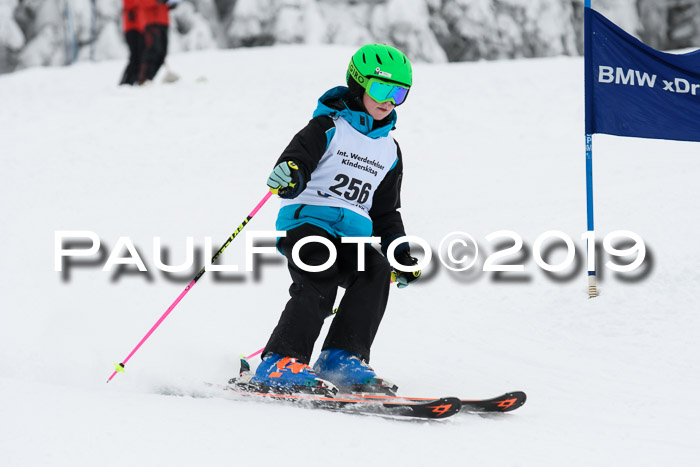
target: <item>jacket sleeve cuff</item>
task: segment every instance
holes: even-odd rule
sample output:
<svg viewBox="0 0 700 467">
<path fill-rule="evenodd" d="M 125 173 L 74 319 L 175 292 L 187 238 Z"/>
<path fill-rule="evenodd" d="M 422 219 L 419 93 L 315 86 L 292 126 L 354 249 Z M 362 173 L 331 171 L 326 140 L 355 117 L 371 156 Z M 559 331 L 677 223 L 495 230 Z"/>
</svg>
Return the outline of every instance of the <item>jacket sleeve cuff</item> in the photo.
<svg viewBox="0 0 700 467">
<path fill-rule="evenodd" d="M 395 240 L 401 237 L 405 236 L 405 233 L 400 233 L 385 237 L 381 240 L 381 250 L 385 257 L 387 256 L 387 251 L 391 243 Z M 410 252 L 410 246 L 408 242 L 402 242 L 395 248 L 394 253 L 395 256 L 405 251 Z"/>
</svg>

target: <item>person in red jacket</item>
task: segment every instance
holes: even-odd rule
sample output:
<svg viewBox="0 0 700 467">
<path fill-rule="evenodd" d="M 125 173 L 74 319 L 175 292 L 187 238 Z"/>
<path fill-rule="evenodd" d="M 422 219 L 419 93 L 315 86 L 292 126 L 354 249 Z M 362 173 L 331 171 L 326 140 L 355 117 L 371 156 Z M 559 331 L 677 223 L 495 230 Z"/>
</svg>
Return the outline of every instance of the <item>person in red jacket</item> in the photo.
<svg viewBox="0 0 700 467">
<path fill-rule="evenodd" d="M 143 9 L 141 7 L 142 0 L 123 0 L 123 26 L 126 42 L 129 48 L 129 60 L 119 85 L 132 85 L 138 82 L 145 42 L 144 34 L 145 26 L 145 21 Z"/>
<path fill-rule="evenodd" d="M 169 10 L 176 7 L 180 0 L 142 0 L 144 5 L 145 23 L 145 48 L 143 56 L 143 62 L 141 66 L 138 79 L 140 84 L 153 80 L 160 68 L 164 64 L 168 48 Z"/>
</svg>

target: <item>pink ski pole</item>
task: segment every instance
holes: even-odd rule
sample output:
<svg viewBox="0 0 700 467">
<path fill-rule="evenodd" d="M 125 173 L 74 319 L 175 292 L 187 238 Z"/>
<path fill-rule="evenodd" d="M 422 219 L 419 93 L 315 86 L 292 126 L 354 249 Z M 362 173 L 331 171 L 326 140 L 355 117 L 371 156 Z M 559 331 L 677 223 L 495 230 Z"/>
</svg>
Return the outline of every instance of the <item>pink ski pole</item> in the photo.
<svg viewBox="0 0 700 467">
<path fill-rule="evenodd" d="M 115 370 L 106 382 L 111 381 L 118 372 L 124 372 L 125 365 L 143 344 L 167 317 L 195 284 L 205 273 L 205 268 L 202 268 L 199 272 L 158 320 L 136 346 L 121 363 L 115 363 Z M 211 263 L 214 263 L 233 240 L 249 222 L 269 199 L 274 192 L 269 191 L 248 216 L 232 234 L 212 258 Z"/>
<path fill-rule="evenodd" d="M 264 347 L 249 355 L 244 357 L 246 361 L 260 354 L 264 351 Z"/>
</svg>

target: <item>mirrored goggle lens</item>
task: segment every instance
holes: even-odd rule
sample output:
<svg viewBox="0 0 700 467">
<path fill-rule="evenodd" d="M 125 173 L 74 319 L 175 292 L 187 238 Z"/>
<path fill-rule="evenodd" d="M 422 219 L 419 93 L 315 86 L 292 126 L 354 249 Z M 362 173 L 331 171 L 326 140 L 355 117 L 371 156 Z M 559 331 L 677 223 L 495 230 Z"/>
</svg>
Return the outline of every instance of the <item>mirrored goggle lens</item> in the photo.
<svg viewBox="0 0 700 467">
<path fill-rule="evenodd" d="M 378 102 L 385 102 L 393 99 L 395 105 L 403 104 L 408 92 L 408 88 L 403 87 L 377 81 L 373 81 L 369 87 L 368 92 L 371 97 Z"/>
</svg>

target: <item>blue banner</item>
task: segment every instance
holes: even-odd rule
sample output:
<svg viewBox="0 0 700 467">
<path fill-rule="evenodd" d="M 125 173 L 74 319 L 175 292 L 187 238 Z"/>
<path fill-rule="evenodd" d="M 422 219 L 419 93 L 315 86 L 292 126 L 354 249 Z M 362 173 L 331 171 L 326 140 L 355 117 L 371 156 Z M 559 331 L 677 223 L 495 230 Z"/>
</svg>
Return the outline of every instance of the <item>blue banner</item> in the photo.
<svg viewBox="0 0 700 467">
<path fill-rule="evenodd" d="M 593 9 L 585 7 L 585 53 L 586 105 L 586 134 L 602 133 L 621 136 L 688 141 L 700 141 L 700 50 L 691 53 L 677 55 L 658 51 L 644 44 L 627 33 Z"/>
</svg>

